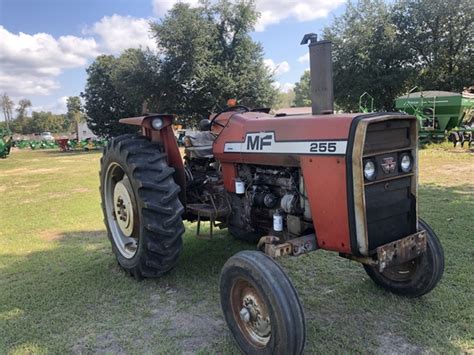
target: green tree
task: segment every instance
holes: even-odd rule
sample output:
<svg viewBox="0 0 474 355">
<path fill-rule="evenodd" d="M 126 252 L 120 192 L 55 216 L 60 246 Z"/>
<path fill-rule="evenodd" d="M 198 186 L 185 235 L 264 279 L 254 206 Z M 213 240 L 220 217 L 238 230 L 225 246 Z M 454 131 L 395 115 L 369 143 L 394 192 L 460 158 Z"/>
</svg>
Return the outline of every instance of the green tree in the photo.
<svg viewBox="0 0 474 355">
<path fill-rule="evenodd" d="M 302 107 L 311 106 L 312 103 L 311 98 L 311 87 L 310 89 L 311 82 L 310 71 L 306 70 L 301 77 L 299 82 L 295 84 L 294 90 L 295 94 L 294 105 L 297 107 Z"/>
<path fill-rule="evenodd" d="M 12 112 L 12 111 L 14 107 L 14 103 L 5 92 L 1 97 L 0 101 L 0 105 L 2 109 L 4 117 L 6 129 L 10 129 L 10 125 L 13 119 Z"/>
<path fill-rule="evenodd" d="M 88 76 L 86 86 L 84 91 L 81 95 L 85 101 L 85 110 L 87 114 L 87 119 L 88 125 L 96 135 L 109 137 L 129 132 L 131 131 L 130 126 L 118 124 L 118 120 L 121 118 L 139 115 L 141 112 L 141 104 L 133 103 L 117 89 L 114 72 L 118 65 L 119 59 L 111 55 L 103 55 L 98 57 L 86 70 Z"/>
<path fill-rule="evenodd" d="M 295 106 L 294 102 L 295 98 L 295 93 L 293 89 L 291 89 L 286 92 L 279 92 L 278 95 L 277 100 L 274 106 L 273 105 L 274 109 L 276 109 L 285 108 Z"/>
<path fill-rule="evenodd" d="M 78 138 L 78 127 L 79 123 L 85 120 L 85 116 L 82 111 L 82 106 L 81 101 L 79 96 L 71 96 L 67 98 L 66 106 L 67 104 L 67 115 L 66 113 L 67 120 L 65 120 L 63 129 L 68 130 L 74 130 Z"/>
<path fill-rule="evenodd" d="M 253 1 L 239 1 L 235 3 L 222 0 L 213 5 L 204 1 L 198 8 L 191 8 L 188 4 L 179 3 L 174 6 L 160 23 L 154 24 L 152 29 L 163 57 L 161 65 L 161 75 L 162 93 L 160 101 L 161 109 L 179 115 L 182 121 L 186 121 L 190 124 L 225 105 L 228 98 L 236 98 L 239 104 L 255 107 L 260 106 L 271 106 L 276 98 L 277 92 L 272 86 L 273 76 L 263 64 L 263 50 L 260 44 L 253 41 L 248 33 L 252 30 L 258 17 Z"/>
<path fill-rule="evenodd" d="M 362 0 L 356 3 L 348 3 L 344 14 L 334 20 L 333 24 L 324 29 L 324 38 L 333 42 L 333 61 L 334 95 L 336 104 L 346 111 L 357 110 L 359 97 L 365 90 L 373 96 L 377 108 L 389 110 L 393 108 L 393 101 L 396 96 L 406 91 L 406 80 L 412 73 L 412 68 L 409 64 L 410 54 L 406 47 L 398 40 L 397 29 L 392 20 L 392 10 L 390 5 L 381 0 Z"/>
<path fill-rule="evenodd" d="M 397 40 L 410 55 L 410 65 L 417 70 L 410 80 L 410 85 L 417 85 L 425 89 L 455 91 L 459 92 L 466 86 L 474 84 L 474 25 L 474 2 L 470 0 L 400 0 L 395 3 L 392 19 L 397 28 Z"/>
</svg>

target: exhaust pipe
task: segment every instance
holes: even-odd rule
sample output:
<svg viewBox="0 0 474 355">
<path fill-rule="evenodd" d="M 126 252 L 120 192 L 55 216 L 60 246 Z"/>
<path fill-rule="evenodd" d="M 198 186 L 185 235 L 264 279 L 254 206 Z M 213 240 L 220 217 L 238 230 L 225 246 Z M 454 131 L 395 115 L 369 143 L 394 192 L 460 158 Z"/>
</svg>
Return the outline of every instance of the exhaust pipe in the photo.
<svg viewBox="0 0 474 355">
<path fill-rule="evenodd" d="M 302 45 L 309 43 L 310 70 L 311 86 L 312 114 L 332 114 L 334 111 L 333 80 L 332 57 L 332 43 L 326 40 L 318 41 L 316 33 L 308 33 L 310 34 L 305 34 L 300 44 Z"/>
</svg>

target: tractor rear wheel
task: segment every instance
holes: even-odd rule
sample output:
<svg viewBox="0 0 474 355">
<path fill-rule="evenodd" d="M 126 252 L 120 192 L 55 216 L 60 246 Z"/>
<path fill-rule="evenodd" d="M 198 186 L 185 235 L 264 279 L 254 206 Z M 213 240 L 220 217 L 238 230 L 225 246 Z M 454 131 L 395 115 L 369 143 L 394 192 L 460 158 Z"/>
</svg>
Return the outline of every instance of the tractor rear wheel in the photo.
<svg viewBox="0 0 474 355">
<path fill-rule="evenodd" d="M 305 324 L 303 310 L 296 291 L 287 276 L 277 263 L 263 253 L 254 251 L 242 251 L 230 258 L 223 267 L 220 278 L 220 288 L 221 304 L 227 324 L 239 348 L 246 354 L 301 354 L 303 350 L 305 341 Z"/>
<path fill-rule="evenodd" d="M 402 264 L 385 269 L 383 272 L 379 272 L 377 267 L 364 265 L 364 269 L 373 281 L 379 286 L 388 290 L 393 293 L 409 297 L 419 297 L 431 291 L 437 284 L 441 278 L 444 270 L 444 253 L 440 241 L 434 232 L 426 222 L 420 219 L 419 226 L 427 232 L 427 248 L 426 252 L 415 259 Z"/>
<path fill-rule="evenodd" d="M 141 136 L 131 135 L 123 135 L 114 139 L 105 147 L 103 157 L 101 158 L 100 187 L 102 206 L 107 233 L 112 245 L 112 249 L 120 266 L 126 270 L 129 274 L 139 279 L 145 277 L 158 277 L 175 266 L 182 248 L 182 235 L 185 231 L 181 216 L 184 210 L 178 196 L 180 189 L 173 179 L 174 169 L 167 165 L 166 154 L 162 153 L 160 147 Z"/>
</svg>

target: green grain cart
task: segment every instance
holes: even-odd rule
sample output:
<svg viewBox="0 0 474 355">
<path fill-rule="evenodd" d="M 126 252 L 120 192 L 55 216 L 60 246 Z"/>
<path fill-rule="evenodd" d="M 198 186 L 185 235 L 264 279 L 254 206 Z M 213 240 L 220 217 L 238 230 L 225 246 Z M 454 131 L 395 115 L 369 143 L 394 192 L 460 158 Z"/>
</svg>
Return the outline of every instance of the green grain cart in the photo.
<svg viewBox="0 0 474 355">
<path fill-rule="evenodd" d="M 419 133 L 419 137 L 422 142 L 443 140 L 448 136 L 455 145 L 460 141 L 462 145 L 466 142 L 471 143 L 473 135 L 474 107 L 474 94 L 470 92 L 457 93 L 442 91 L 421 91 L 417 92 L 412 92 L 396 99 L 395 103 L 396 109 L 418 117 Z"/>
</svg>

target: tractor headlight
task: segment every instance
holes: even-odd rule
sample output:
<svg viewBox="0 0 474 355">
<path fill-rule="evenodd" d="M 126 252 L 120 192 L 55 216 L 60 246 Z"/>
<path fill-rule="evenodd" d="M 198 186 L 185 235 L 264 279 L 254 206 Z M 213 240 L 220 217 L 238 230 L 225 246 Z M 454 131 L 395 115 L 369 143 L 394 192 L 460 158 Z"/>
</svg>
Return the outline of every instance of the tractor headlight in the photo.
<svg viewBox="0 0 474 355">
<path fill-rule="evenodd" d="M 410 154 L 408 153 L 403 153 L 400 157 L 399 162 L 400 160 L 399 166 L 401 171 L 407 173 L 411 171 L 413 166 L 413 160 Z"/>
<path fill-rule="evenodd" d="M 152 120 L 151 124 L 153 128 L 153 129 L 158 130 L 160 130 L 163 126 L 163 120 L 160 118 L 156 118 Z"/>
<path fill-rule="evenodd" d="M 364 173 L 364 177 L 368 180 L 374 180 L 376 176 L 376 169 L 375 162 L 372 160 L 366 160 L 364 163 L 364 167 L 363 171 Z"/>
</svg>

